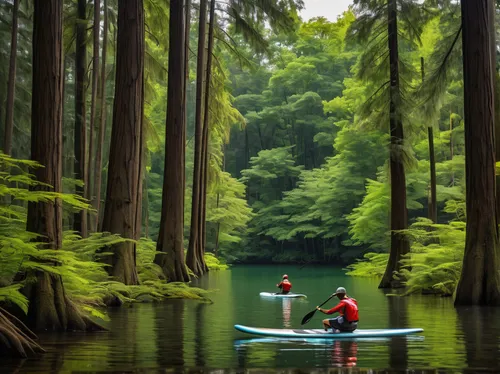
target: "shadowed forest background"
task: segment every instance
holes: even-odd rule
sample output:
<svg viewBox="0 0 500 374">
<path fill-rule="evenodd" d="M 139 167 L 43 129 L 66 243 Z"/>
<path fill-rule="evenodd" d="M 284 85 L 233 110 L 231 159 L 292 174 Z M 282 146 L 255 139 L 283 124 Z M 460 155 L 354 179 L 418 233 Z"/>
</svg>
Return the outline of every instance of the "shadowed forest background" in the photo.
<svg viewBox="0 0 500 374">
<path fill-rule="evenodd" d="M 42 351 L 32 331 L 102 330 L 96 320 L 107 318 L 105 307 L 170 298 L 191 298 L 208 302 L 207 291 L 189 286 L 189 281 L 233 264 L 326 264 L 347 267 L 351 276 L 378 277 L 380 288 L 401 288 L 403 294 L 420 293 L 453 296 L 456 305 L 498 305 L 500 301 L 498 214 L 496 163 L 500 158 L 498 94 L 498 2 L 466 0 L 358 0 L 333 23 L 321 17 L 305 22 L 297 15 L 304 5 L 301 0 L 162 0 L 11 0 L 0 3 L 0 121 L 3 149 L 0 158 L 0 352 L 25 356 Z"/>
</svg>

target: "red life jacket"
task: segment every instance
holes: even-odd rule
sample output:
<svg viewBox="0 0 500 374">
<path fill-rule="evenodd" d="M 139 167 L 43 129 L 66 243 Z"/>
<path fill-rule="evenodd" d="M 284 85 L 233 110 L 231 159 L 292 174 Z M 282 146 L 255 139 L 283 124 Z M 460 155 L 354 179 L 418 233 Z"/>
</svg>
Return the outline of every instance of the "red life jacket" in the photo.
<svg viewBox="0 0 500 374">
<path fill-rule="evenodd" d="M 357 321 L 359 320 L 358 311 L 358 307 L 357 302 L 355 299 L 351 298 L 345 298 L 340 302 L 344 304 L 344 311 L 343 313 L 348 322 L 352 322 Z"/>
<path fill-rule="evenodd" d="M 291 282 L 287 279 L 284 279 L 278 286 L 278 287 L 283 289 L 283 291 L 290 291 L 292 287 L 292 286 Z"/>
</svg>

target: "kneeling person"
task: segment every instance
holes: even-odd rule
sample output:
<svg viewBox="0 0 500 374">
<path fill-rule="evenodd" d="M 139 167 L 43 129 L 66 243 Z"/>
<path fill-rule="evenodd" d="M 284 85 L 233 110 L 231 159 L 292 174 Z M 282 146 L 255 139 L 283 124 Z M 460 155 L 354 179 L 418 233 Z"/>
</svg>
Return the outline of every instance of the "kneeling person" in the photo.
<svg viewBox="0 0 500 374">
<path fill-rule="evenodd" d="M 338 305 L 331 309 L 327 310 L 317 307 L 316 309 L 325 314 L 332 314 L 337 312 L 341 315 L 332 319 L 324 319 L 323 324 L 326 332 L 330 328 L 332 328 L 333 332 L 351 332 L 356 330 L 358 323 L 358 306 L 356 300 L 347 296 L 345 288 L 339 287 L 334 295 L 336 295 L 340 301 Z"/>
<path fill-rule="evenodd" d="M 288 294 L 290 291 L 292 287 L 292 283 L 288 280 L 288 275 L 284 274 L 282 278 L 282 281 L 278 284 L 276 286 L 281 289 L 281 292 L 276 294 Z"/>
</svg>

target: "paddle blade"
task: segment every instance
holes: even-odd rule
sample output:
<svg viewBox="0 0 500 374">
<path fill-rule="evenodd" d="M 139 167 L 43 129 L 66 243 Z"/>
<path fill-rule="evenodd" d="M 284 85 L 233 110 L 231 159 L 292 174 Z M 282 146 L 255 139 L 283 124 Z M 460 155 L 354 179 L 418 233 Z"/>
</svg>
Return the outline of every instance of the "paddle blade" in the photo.
<svg viewBox="0 0 500 374">
<path fill-rule="evenodd" d="M 311 320 L 314 315 L 316 311 L 317 310 L 314 310 L 308 313 L 308 314 L 304 316 L 301 322 L 301 325 L 303 325 L 307 323 Z"/>
</svg>

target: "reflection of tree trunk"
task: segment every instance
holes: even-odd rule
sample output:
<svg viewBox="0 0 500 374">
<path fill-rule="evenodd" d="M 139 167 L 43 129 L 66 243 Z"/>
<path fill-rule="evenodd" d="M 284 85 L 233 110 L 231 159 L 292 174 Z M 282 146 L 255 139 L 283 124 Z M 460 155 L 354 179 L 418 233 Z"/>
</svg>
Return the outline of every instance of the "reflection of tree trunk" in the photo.
<svg viewBox="0 0 500 374">
<path fill-rule="evenodd" d="M 390 133 L 391 137 L 390 164 L 391 198 L 391 240 L 390 255 L 384 275 L 380 283 L 379 288 L 402 287 L 402 282 L 394 277 L 395 273 L 400 271 L 401 267 L 401 260 L 403 256 L 410 252 L 410 248 L 408 238 L 400 233 L 400 230 L 405 230 L 408 226 L 406 199 L 405 169 L 403 164 L 402 153 L 404 150 L 404 137 L 400 106 L 401 98 L 399 76 L 398 26 L 397 25 L 397 7 L 396 0 L 388 0 L 388 34 L 390 69 Z"/>
<path fill-rule="evenodd" d="M 154 308 L 156 315 L 155 319 L 156 323 L 157 355 L 157 363 L 159 367 L 165 367 L 184 366 L 184 355 L 184 301 L 180 300 L 168 300 L 159 307 Z M 195 326 L 195 328 L 201 328 L 201 326 Z"/>
<path fill-rule="evenodd" d="M 477 368 L 498 368 L 500 365 L 500 355 L 498 355 L 498 347 L 497 338 L 500 333 L 500 327 L 497 310 L 488 308 L 473 307 L 471 308 L 457 308 L 459 324 L 459 328 L 463 333 L 464 337 L 467 363 L 468 368 L 472 369 Z"/>
<path fill-rule="evenodd" d="M 408 297 L 400 297 L 394 296 L 392 297 L 388 297 L 389 310 L 389 328 L 404 328 L 408 327 Z M 406 369 L 408 366 L 408 350 L 406 337 L 395 337 L 390 339 L 389 350 L 389 367 L 392 369 Z"/>
<path fill-rule="evenodd" d="M 205 354 L 204 347 L 206 346 L 207 342 L 204 341 L 204 334 L 205 328 L 204 323 L 204 310 L 207 304 L 200 303 L 196 306 L 195 313 L 195 322 L 194 326 L 195 330 L 195 347 L 196 357 L 195 362 L 197 367 L 205 367 Z"/>
</svg>

